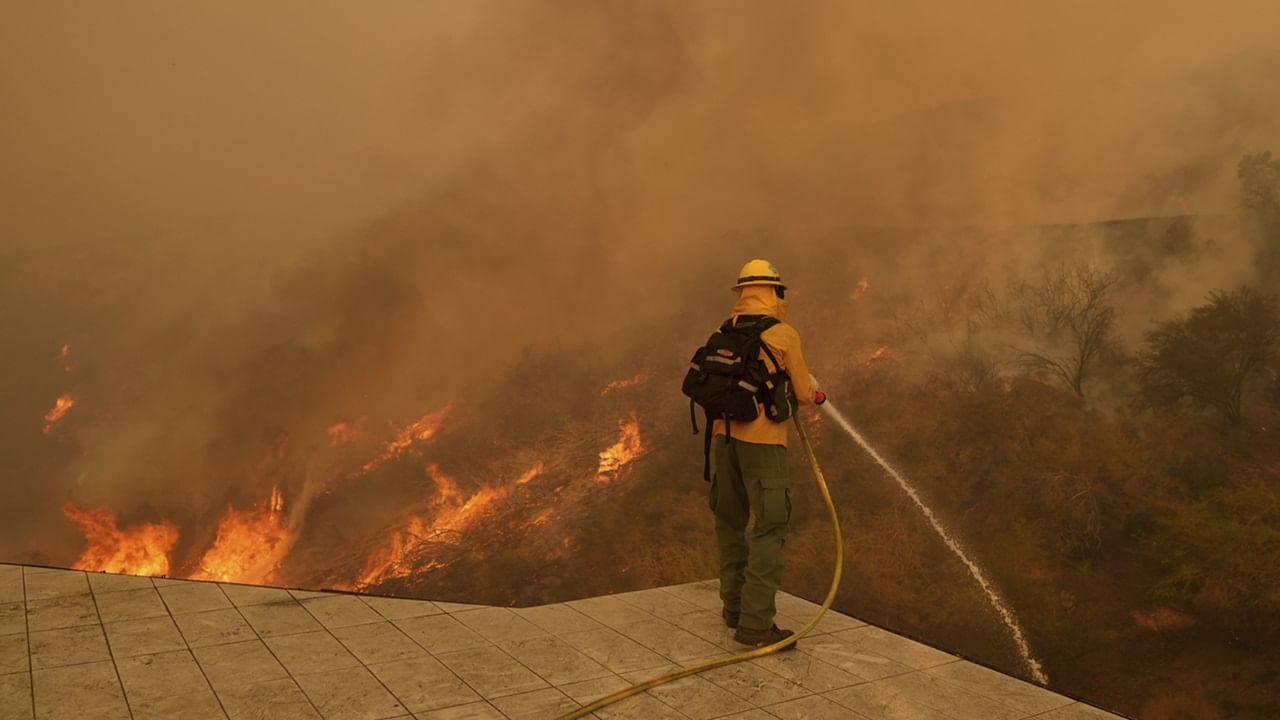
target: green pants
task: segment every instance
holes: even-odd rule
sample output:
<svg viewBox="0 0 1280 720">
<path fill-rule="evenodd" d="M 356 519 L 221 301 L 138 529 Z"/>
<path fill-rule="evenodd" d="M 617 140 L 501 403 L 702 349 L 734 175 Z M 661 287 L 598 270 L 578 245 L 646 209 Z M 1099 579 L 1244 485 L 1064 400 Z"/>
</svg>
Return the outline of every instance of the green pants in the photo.
<svg viewBox="0 0 1280 720">
<path fill-rule="evenodd" d="M 790 484 L 785 446 L 750 443 L 732 439 L 726 444 L 724 436 L 714 438 L 715 471 L 710 490 L 710 505 L 714 514 L 720 566 L 720 592 L 724 605 L 728 610 L 741 612 L 741 627 L 762 630 L 771 628 L 776 611 L 775 596 L 781 584 L 783 568 L 782 553 L 791 513 Z M 748 532 L 748 518 L 755 519 Z"/>
</svg>

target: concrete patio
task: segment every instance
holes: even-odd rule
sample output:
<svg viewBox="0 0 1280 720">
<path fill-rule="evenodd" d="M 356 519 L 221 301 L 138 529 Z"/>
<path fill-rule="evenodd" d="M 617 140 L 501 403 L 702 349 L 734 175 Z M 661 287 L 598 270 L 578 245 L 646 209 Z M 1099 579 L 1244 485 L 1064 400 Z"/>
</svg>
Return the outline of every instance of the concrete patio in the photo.
<svg viewBox="0 0 1280 720">
<path fill-rule="evenodd" d="M 672 667 L 742 650 L 721 623 L 715 582 L 703 582 L 524 609 L 518 609 L 126 576 L 0 564 L 0 720 L 149 720 L 159 718 L 239 720 L 470 720 L 551 718 Z M 723 668 L 663 687 L 598 712 L 605 719 L 860 720 L 1096 720 L 1118 717 L 839 614 L 830 613 L 815 633 L 801 642 L 799 651 Z M 787 594 L 779 597 L 780 625 L 799 628 L 817 606 Z"/>
</svg>

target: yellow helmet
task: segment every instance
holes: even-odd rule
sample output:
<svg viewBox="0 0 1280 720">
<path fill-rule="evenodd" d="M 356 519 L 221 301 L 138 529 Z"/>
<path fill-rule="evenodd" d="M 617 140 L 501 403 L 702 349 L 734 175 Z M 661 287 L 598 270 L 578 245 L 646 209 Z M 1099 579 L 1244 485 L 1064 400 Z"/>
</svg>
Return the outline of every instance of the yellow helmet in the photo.
<svg viewBox="0 0 1280 720">
<path fill-rule="evenodd" d="M 766 285 L 775 286 L 786 289 L 779 272 L 769 261 L 762 259 L 753 259 L 745 264 L 738 275 L 737 282 L 731 289 L 735 291 L 750 285 Z"/>
</svg>

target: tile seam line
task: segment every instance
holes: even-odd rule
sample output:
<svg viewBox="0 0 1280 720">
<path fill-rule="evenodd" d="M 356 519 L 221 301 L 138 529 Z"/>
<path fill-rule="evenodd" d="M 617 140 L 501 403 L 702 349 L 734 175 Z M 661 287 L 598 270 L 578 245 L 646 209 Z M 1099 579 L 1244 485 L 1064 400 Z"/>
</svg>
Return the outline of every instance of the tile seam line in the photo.
<svg viewBox="0 0 1280 720">
<path fill-rule="evenodd" d="M 172 609 L 160 588 L 154 584 L 154 579 L 151 579 L 152 587 L 160 597 L 161 601 L 167 612 L 167 616 L 178 635 L 182 640 L 184 648 L 199 671 L 215 701 L 225 717 L 230 719 L 230 714 L 227 710 L 221 698 L 214 689 L 203 666 L 198 662 L 190 645 L 177 622 Z M 229 600 L 217 585 L 215 584 L 223 598 Z"/>
<path fill-rule="evenodd" d="M 666 618 L 646 609 L 631 601 L 626 599 L 625 595 L 639 593 L 654 591 L 662 591 L 662 588 L 650 588 L 643 590 L 626 592 L 615 595 L 621 601 L 643 611 L 665 620 Z M 682 616 L 698 610 L 704 609 L 692 604 L 685 600 L 670 593 L 663 593 L 678 602 L 685 603 L 694 609 L 692 610 L 687 610 L 677 613 L 676 617 Z"/>
<path fill-rule="evenodd" d="M 657 701 L 661 704 L 670 708 L 683 717 L 692 719 L 692 716 L 684 712 L 678 707 L 669 702 L 668 702 L 661 697 L 655 694 L 654 692 L 657 688 L 655 687 L 645 691 L 644 695 L 651 697 Z M 747 702 L 749 704 L 754 706 L 754 703 Z M 696 676 L 690 676 L 695 678 Z M 636 683 L 632 683 L 633 686 Z"/>
<path fill-rule="evenodd" d="M 107 647 L 110 660 L 120 691 L 121 695 L 124 700 L 129 717 L 134 720 L 132 705 L 119 673 L 119 669 L 111 645 L 106 636 L 105 627 L 98 604 L 97 596 L 88 580 L 87 574 L 81 571 L 86 583 L 90 589 L 90 594 L 93 600 L 95 612 L 98 616 L 100 632 L 104 643 Z M 34 694 L 34 676 L 33 678 L 33 696 Z"/>
<path fill-rule="evenodd" d="M 734 667 L 744 665 L 749 665 L 769 674 L 773 677 L 796 686 L 805 692 L 805 694 L 794 698 L 787 699 L 772 703 L 762 703 L 741 696 L 733 689 L 712 678 L 703 678 L 717 687 L 729 693 L 738 697 L 754 707 L 767 712 L 769 707 L 815 695 L 821 694 L 810 690 L 799 683 L 779 675 L 768 668 L 760 665 L 752 660 L 725 667 Z"/>
<path fill-rule="evenodd" d="M 254 635 L 257 640 L 262 646 L 272 657 L 286 674 L 288 678 L 299 690 L 317 716 L 323 720 L 325 716 L 319 710 L 312 699 L 301 686 L 293 675 L 289 670 L 279 659 L 267 644 L 257 630 L 242 613 L 240 606 L 236 605 L 226 593 L 221 583 L 215 583 L 223 595 L 231 604 L 237 614 Z M 201 664 L 197 659 L 197 665 Z M 215 695 L 219 695 L 215 689 Z M 202 665 L 201 667 L 202 672 L 204 672 Z M 226 643 L 230 645 L 236 643 Z M 218 700 L 221 702 L 220 695 Z M 245 643 L 250 641 L 241 641 Z"/>
<path fill-rule="evenodd" d="M 581 617 L 585 621 L 592 623 L 600 627 L 608 627 L 593 618 L 578 610 L 564 603 L 555 603 L 547 605 L 537 606 L 541 608 L 562 607 Z M 563 639 L 561 635 L 578 632 L 583 632 L 595 629 L 596 628 L 587 628 L 580 630 L 569 630 L 568 633 L 562 633 L 542 625 L 534 620 L 527 618 L 523 618 L 527 621 L 543 630 L 547 634 Z"/>
<path fill-rule="evenodd" d="M 427 656 L 438 662 L 452 675 L 486 704 L 492 705 L 487 698 L 468 682 L 454 671 L 435 654 L 416 640 L 413 636 L 406 632 L 392 621 L 388 619 L 388 623 L 400 633 L 405 636 L 408 640 L 427 654 Z M 444 614 L 448 615 L 447 610 Z"/>
<path fill-rule="evenodd" d="M 94 660 L 70 663 L 62 664 L 39 668 L 34 668 L 42 671 L 55 670 L 65 668 L 79 667 L 89 665 L 105 662 L 107 661 L 99 659 L 100 660 Z M 165 652 L 178 652 L 176 651 L 162 651 Z M 161 654 L 159 653 L 148 653 L 151 654 Z M 80 626 L 84 628 L 89 626 Z M 104 634 L 104 641 L 105 639 L 105 632 Z M 121 658 L 125 659 L 129 658 Z"/>
<path fill-rule="evenodd" d="M 660 650 L 647 645 L 636 637 L 619 632 L 624 636 L 641 646 L 662 657 L 678 667 L 687 667 L 686 663 L 696 664 L 725 656 L 721 653 L 728 653 L 728 656 L 733 656 L 746 651 L 735 652 L 731 649 L 723 648 L 716 644 L 699 637 L 687 631 L 683 632 L 702 642 L 715 648 L 716 652 L 679 659 L 666 655 Z"/>
<path fill-rule="evenodd" d="M 36 716 L 35 688 L 32 646 L 30 634 L 30 622 L 27 603 L 26 580 L 26 572 L 22 566 L 18 566 L 22 590 L 22 605 L 26 634 L 26 647 L 28 662 L 28 686 L 31 711 L 33 720 Z"/>
<path fill-rule="evenodd" d="M 505 644 L 511 645 L 529 640 L 550 637 L 556 639 L 568 649 L 588 661 L 600 667 L 602 671 L 610 673 L 614 672 L 552 633 L 547 633 L 546 635 L 515 641 L 509 641 Z M 495 647 L 497 647 L 526 669 L 533 673 L 553 688 L 559 689 L 562 685 L 558 685 L 534 670 L 514 655 L 500 644 L 495 643 Z M 595 680 L 601 678 L 583 678 L 579 680 L 570 681 L 563 684 L 567 685 L 575 682 Z"/>
<path fill-rule="evenodd" d="M 549 687 L 553 688 L 560 691 L 562 695 L 569 697 L 570 700 L 578 704 L 579 707 L 583 707 L 587 704 L 574 699 L 562 690 L 560 685 L 555 684 L 528 666 L 496 643 L 491 643 L 505 654 L 506 654 L 519 665 L 535 675 L 537 677 L 547 683 Z M 604 670 L 616 676 L 620 677 L 619 673 L 608 667 L 602 662 L 596 660 L 582 651 L 567 642 L 559 635 L 552 631 L 546 630 L 544 636 L 549 636 L 557 639 L 564 643 L 568 648 L 590 661 L 594 662 Z M 615 633 L 624 638 L 627 639 L 643 648 L 644 646 L 628 636 L 614 629 Z M 581 611 L 574 610 L 588 619 L 595 620 Z M 600 679 L 609 676 L 601 676 L 601 678 L 592 678 L 586 680 Z M 664 657 L 659 654 L 655 652 L 660 657 Z M 522 693 L 516 693 L 512 695 L 517 695 Z M 511 695 L 501 697 L 511 697 Z M 521 642 L 519 641 L 510 641 L 513 642 Z M 458 651 L 450 651 L 454 653 Z M 573 684 L 572 682 L 565 684 Z M 526 691 L 530 693 L 534 691 Z"/>
<path fill-rule="evenodd" d="M 972 663 L 958 657 L 956 660 L 919 670 L 944 684 L 979 696 L 990 700 L 1013 711 L 1024 713 L 1024 718 L 1028 720 L 1077 702 L 1048 688 L 1035 685 L 1022 680 L 1012 675 L 1005 676 L 1026 685 L 1036 690 L 1040 690 L 1066 700 L 1063 704 L 1035 714 L 1025 714 L 1032 712 L 1014 706 L 1000 698 L 982 693 L 965 686 L 958 682 L 946 677 L 934 675 L 932 671 L 938 668 L 951 666 L 957 663 L 967 663 L 976 667 L 987 669 L 983 666 Z"/>
<path fill-rule="evenodd" d="M 815 693 L 814 696 L 822 698 L 830 702 L 835 705 L 843 711 L 851 713 L 851 720 L 875 720 L 869 716 L 864 715 L 840 703 L 833 698 L 827 697 L 825 693 Z"/>
<path fill-rule="evenodd" d="M 620 676 L 623 672 L 628 673 L 646 670 L 654 670 L 671 665 L 681 667 L 680 664 L 652 650 L 630 637 L 613 628 L 606 626 L 601 626 L 605 629 L 661 659 L 663 663 L 659 665 L 649 666 L 622 671 L 615 670 L 607 665 L 601 660 L 597 660 L 570 643 L 561 636 L 556 636 L 577 651 L 608 670 Z M 576 632 L 592 632 L 596 629 L 590 629 Z"/>
<path fill-rule="evenodd" d="M 1096 706 L 1084 701 L 1077 700 L 1061 694 L 1060 697 L 1068 698 L 1071 701 L 1065 705 L 1028 716 L 1022 720 L 1034 720 L 1045 717 L 1064 708 L 1074 705 L 1078 705 L 1089 710 L 1106 713 L 1121 720 L 1128 720 L 1129 716 L 1123 715 L 1117 712 Z"/>
<path fill-rule="evenodd" d="M 795 683 L 806 690 L 817 695 L 824 695 L 825 693 L 857 686 L 870 682 L 860 677 L 843 671 L 858 679 L 851 683 L 838 685 L 824 689 L 814 689 L 810 688 L 799 681 L 783 677 L 785 679 Z"/>
<path fill-rule="evenodd" d="M 570 697 L 557 686 L 529 667 L 495 643 L 484 639 L 489 642 L 489 646 L 501 652 L 522 668 L 529 672 L 541 681 L 546 684 L 548 688 L 554 689 L 558 691 L 566 697 Z M 498 696 L 494 696 L 492 699 L 498 699 L 546 689 L 547 688 L 533 688 L 535 689 Z M 452 673 L 465 683 L 466 682 L 452 670 L 442 658 L 438 657 L 428 650 L 426 651 L 444 665 Z M 444 653 L 445 655 L 466 652 L 477 648 L 464 648 L 466 649 L 457 650 Z M 491 698 L 485 697 L 482 693 L 478 693 L 485 701 L 490 701 Z M 578 702 L 572 698 L 568 698 L 576 703 Z M 582 703 L 577 703 L 581 707 Z"/>
<path fill-rule="evenodd" d="M 628 634 L 624 633 L 619 629 L 613 629 L 617 634 L 665 659 L 672 665 L 678 668 L 687 667 L 679 661 L 672 658 L 653 648 L 646 645 L 638 639 Z M 679 714 L 686 717 L 690 717 L 679 708 L 667 702 L 661 697 L 653 692 L 658 688 L 652 688 L 644 692 L 646 696 L 650 696 L 662 704 L 671 708 Z M 652 619 L 670 625 L 678 630 L 683 630 L 683 628 L 641 608 L 635 608 L 651 616 Z M 720 685 L 712 680 L 704 678 L 713 685 L 733 695 L 738 696 L 733 691 Z M 785 681 L 789 680 L 781 676 L 762 666 L 756 665 L 757 667 Z M 702 658 L 691 658 L 685 662 L 698 662 L 718 655 L 718 653 Z M 754 702 L 738 697 L 754 707 L 764 711 L 764 707 Z M 683 631 L 695 638 L 699 637 L 692 633 L 685 630 Z M 627 601 L 622 598 L 617 598 L 625 604 Z M 715 644 L 708 641 L 702 640 L 713 646 Z M 689 677 L 696 677 L 700 675 L 699 673 Z M 630 625 L 638 624 L 637 622 Z M 633 685 L 637 683 L 630 683 Z M 660 590 L 663 588 L 657 588 Z M 752 664 L 755 665 L 754 661 Z"/>
<path fill-rule="evenodd" d="M 852 708 L 842 703 L 837 699 L 833 697 L 827 697 L 827 693 L 823 693 L 822 696 L 844 709 L 855 714 L 860 718 L 865 717 Z M 951 718 L 951 716 L 924 705 L 908 699 L 908 702 L 912 705 L 930 710 L 945 718 Z M 834 690 L 831 692 L 837 692 Z"/>
<path fill-rule="evenodd" d="M 1028 720 L 1034 717 L 1030 712 L 1009 706 L 989 696 L 946 682 L 944 678 L 935 677 L 928 672 L 933 668 L 916 669 L 914 672 L 927 676 L 942 684 L 960 692 L 989 701 L 1000 707 L 1019 714 L 1018 720 Z M 956 716 L 944 709 L 934 709 L 940 714 L 955 720 L 965 720 Z M 912 673 L 904 673 L 890 678 L 884 678 L 888 680 L 903 677 Z M 957 662 L 966 662 L 961 659 Z M 943 663 L 947 665 L 952 663 Z M 916 703 L 922 705 L 925 703 Z"/>
<path fill-rule="evenodd" d="M 887 661 L 901 666 L 908 669 L 902 672 L 895 672 L 876 678 L 863 680 L 872 683 L 905 676 L 917 672 L 925 672 L 931 668 L 914 668 L 873 650 L 865 650 L 862 652 L 874 655 Z M 845 670 L 841 667 L 814 655 L 809 656 L 826 663 L 857 677 L 864 677 L 850 670 Z M 940 667 L 951 664 L 955 662 L 967 662 L 962 658 L 956 658 L 952 660 L 933 667 Z M 802 647 L 799 652 L 806 652 Z"/>
<path fill-rule="evenodd" d="M 931 709 L 938 714 L 952 720 L 964 720 L 967 716 L 963 717 L 955 715 L 951 710 L 952 704 L 948 702 L 947 709 L 936 708 L 929 704 L 918 700 L 911 700 L 914 704 Z M 994 703 L 998 706 L 1020 714 L 1015 720 L 1029 720 L 1032 716 L 1026 712 L 1008 707 L 986 696 L 959 688 L 955 688 L 977 697 Z M 905 677 L 912 673 L 904 673 L 890 678 L 884 678 L 887 680 Z M 913 672 L 916 673 L 927 674 L 927 669 L 918 669 Z"/>
<path fill-rule="evenodd" d="M 343 643 L 341 639 L 334 635 L 331 629 L 318 617 L 307 608 L 307 604 L 303 602 L 295 597 L 294 602 L 298 604 L 309 616 L 319 624 L 322 629 L 330 638 L 351 655 L 359 665 L 364 670 L 400 705 L 403 710 L 411 716 L 416 716 L 416 712 L 410 709 L 407 703 L 401 698 L 365 663 L 363 659 L 359 657 L 348 647 Z M 292 671 L 281 662 L 281 665 L 308 698 L 311 701 L 310 697 L 305 690 L 293 675 Z M 371 610 L 380 617 L 383 617 L 376 610 L 361 600 L 361 606 Z M 407 637 L 409 636 L 392 623 L 396 630 Z M 362 624 L 349 627 L 357 627 L 361 625 L 371 625 L 379 623 L 362 623 Z M 423 649 L 428 655 L 434 658 L 424 647 Z M 267 646 L 269 651 L 274 655 L 274 651 L 271 650 L 270 646 Z M 452 669 L 445 668 L 452 674 Z M 410 636 L 409 640 L 416 643 Z M 478 693 L 476 694 L 482 698 L 484 697 Z M 461 681 L 465 683 L 461 678 L 457 678 Z M 474 692 L 473 688 L 467 687 Z M 278 658 L 276 662 L 280 662 Z M 264 645 L 267 645 L 264 640 Z"/>
<path fill-rule="evenodd" d="M 566 697 L 570 697 L 565 693 L 556 685 L 552 683 L 540 674 L 535 671 L 513 656 L 497 644 L 481 634 L 455 618 L 454 620 L 468 630 L 475 634 L 481 639 L 485 641 L 489 646 L 494 648 L 506 655 L 513 661 L 542 681 L 549 687 L 559 691 Z M 435 653 L 431 652 L 431 650 L 420 643 L 413 637 L 407 633 L 392 621 L 388 620 L 388 622 L 412 642 L 419 647 L 431 657 L 439 662 L 452 674 L 456 677 L 473 692 L 475 692 L 480 698 L 488 703 L 491 699 L 480 692 L 445 663 L 444 660 Z M 443 655 L 475 649 L 476 648 L 463 648 L 442 653 L 441 654 Z M 544 635 L 558 638 L 560 637 L 553 632 L 545 629 Z M 499 697 L 508 697 L 522 693 L 513 693 L 510 695 L 496 696 L 492 699 L 496 699 Z M 570 700 L 578 704 L 579 708 L 584 705 L 571 697 Z M 528 622 L 536 627 L 542 628 L 529 620 L 525 619 L 526 622 Z M 582 653 L 575 648 L 573 649 L 586 657 L 585 653 Z M 454 614 L 445 611 L 446 615 L 452 616 Z M 482 609 L 484 608 L 473 608 L 469 610 Z M 532 692 L 537 690 L 525 691 L 528 692 Z M 488 606 L 491 607 L 500 607 L 498 606 Z M 484 646 L 476 646 L 480 648 Z M 519 615 L 513 612 L 518 617 Z M 593 659 L 589 657 L 587 659 Z"/>
</svg>

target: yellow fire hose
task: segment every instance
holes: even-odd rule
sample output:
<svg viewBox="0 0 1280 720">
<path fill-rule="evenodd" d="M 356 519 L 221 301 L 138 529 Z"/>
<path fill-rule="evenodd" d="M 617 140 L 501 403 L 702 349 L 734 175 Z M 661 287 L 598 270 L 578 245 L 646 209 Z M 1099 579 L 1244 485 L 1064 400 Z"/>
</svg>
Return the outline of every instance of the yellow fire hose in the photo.
<svg viewBox="0 0 1280 720">
<path fill-rule="evenodd" d="M 795 415 L 795 423 L 830 517 L 835 549 L 835 562 L 831 585 L 821 607 L 814 617 L 792 636 L 776 643 L 739 654 L 707 661 L 641 683 L 609 695 L 563 716 L 558 720 L 577 720 L 607 706 L 658 686 L 709 670 L 769 655 L 794 643 L 812 631 L 833 603 L 841 579 L 843 568 L 843 545 L 838 516 L 828 487 L 804 428 Z"/>
</svg>

